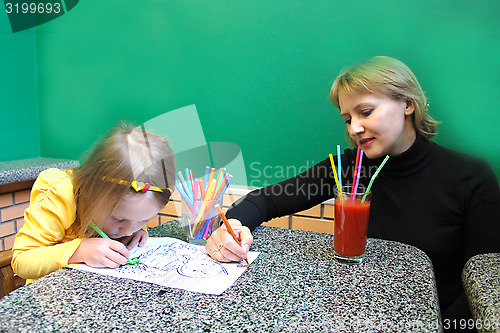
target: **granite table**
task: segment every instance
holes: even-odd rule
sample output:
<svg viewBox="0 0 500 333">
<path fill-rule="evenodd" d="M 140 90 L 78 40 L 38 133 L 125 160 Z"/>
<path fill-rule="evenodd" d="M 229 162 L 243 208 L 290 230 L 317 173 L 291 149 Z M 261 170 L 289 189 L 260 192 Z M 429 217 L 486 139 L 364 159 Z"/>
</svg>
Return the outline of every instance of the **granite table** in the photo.
<svg viewBox="0 0 500 333">
<path fill-rule="evenodd" d="M 449 323 L 454 324 L 458 327 L 470 326 L 475 328 L 480 332 L 500 332 L 500 253 L 489 253 L 477 255 L 469 259 L 464 268 L 462 276 L 463 285 L 466 293 L 474 320 L 474 322 L 462 323 Z"/>
<path fill-rule="evenodd" d="M 333 256 L 333 236 L 329 234 L 259 226 L 253 233 L 254 242 L 250 250 L 262 252 L 259 256 L 233 285 L 220 296 L 201 294 L 125 279 L 116 278 L 72 269 L 61 269 L 11 293 L 0 301 L 0 331 L 6 332 L 243 332 L 441 332 L 442 328 L 432 263 L 423 252 L 411 246 L 391 241 L 369 239 L 365 261 L 359 265 L 349 265 L 336 262 Z M 176 225 L 164 224 L 149 231 L 151 236 L 176 236 L 182 238 L 184 234 Z"/>
</svg>

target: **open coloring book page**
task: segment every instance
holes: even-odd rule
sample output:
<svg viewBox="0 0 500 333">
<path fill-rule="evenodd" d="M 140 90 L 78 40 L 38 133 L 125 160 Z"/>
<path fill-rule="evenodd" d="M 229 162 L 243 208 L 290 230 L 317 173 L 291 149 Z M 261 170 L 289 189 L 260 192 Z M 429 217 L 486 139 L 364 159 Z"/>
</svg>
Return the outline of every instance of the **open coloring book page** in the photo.
<svg viewBox="0 0 500 333">
<path fill-rule="evenodd" d="M 153 283 L 167 287 L 208 294 L 220 295 L 234 283 L 248 267 L 238 267 L 239 263 L 221 263 L 211 259 L 205 251 L 204 246 L 190 244 L 174 238 L 162 237 L 150 237 L 145 247 L 137 247 L 131 251 L 131 258 L 136 257 L 140 260 L 138 264 L 131 266 L 122 266 L 114 269 L 100 268 L 94 268 L 83 264 L 73 267 L 80 270 L 118 277 Z M 248 260 L 251 264 L 258 256 L 260 252 L 248 252 Z"/>
</svg>

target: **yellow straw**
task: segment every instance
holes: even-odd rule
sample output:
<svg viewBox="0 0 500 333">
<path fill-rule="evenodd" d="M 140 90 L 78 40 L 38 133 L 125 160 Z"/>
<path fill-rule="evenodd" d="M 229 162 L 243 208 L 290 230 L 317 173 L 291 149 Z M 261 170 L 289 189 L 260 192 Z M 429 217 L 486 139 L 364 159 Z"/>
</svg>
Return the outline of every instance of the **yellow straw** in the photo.
<svg viewBox="0 0 500 333">
<path fill-rule="evenodd" d="M 329 154 L 330 159 L 334 176 L 335 181 L 337 188 L 340 200 L 343 201 L 343 198 L 341 190 L 339 183 L 339 181 L 336 170 L 332 154 Z"/>
<path fill-rule="evenodd" d="M 204 199 L 198 215 L 195 221 L 195 223 L 199 222 L 201 218 L 204 214 L 203 214 L 208 201 L 210 200 L 212 192 L 215 186 L 216 180 L 214 179 L 212 179 L 209 185 Z"/>
<path fill-rule="evenodd" d="M 213 200 L 217 189 L 217 185 L 219 184 L 220 177 L 222 173 L 226 169 L 222 168 L 219 171 L 218 175 L 216 180 L 215 187 L 212 193 L 212 198 L 211 196 L 210 200 Z"/>
</svg>

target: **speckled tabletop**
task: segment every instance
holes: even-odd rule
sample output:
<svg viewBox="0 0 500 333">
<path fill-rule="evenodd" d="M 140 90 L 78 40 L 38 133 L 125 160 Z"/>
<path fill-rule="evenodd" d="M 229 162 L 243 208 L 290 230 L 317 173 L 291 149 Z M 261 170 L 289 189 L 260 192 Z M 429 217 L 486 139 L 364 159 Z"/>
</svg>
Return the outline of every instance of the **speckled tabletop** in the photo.
<svg viewBox="0 0 500 333">
<path fill-rule="evenodd" d="M 462 278 L 464 287 L 476 325 L 478 331 L 483 332 L 500 332 L 500 253 L 490 253 L 477 255 L 471 258 L 464 267 Z"/>
<path fill-rule="evenodd" d="M 349 265 L 338 263 L 333 258 L 333 236 L 328 234 L 259 226 L 254 232 L 254 241 L 251 250 L 261 252 L 258 258 L 229 289 L 220 296 L 208 295 L 167 288 L 152 284 L 104 276 L 72 269 L 61 269 L 13 292 L 0 301 L 0 331 L 7 332 L 267 332 L 430 332 L 442 331 L 433 270 L 429 259 L 423 252 L 411 246 L 395 242 L 372 239 L 368 241 L 366 259 L 361 265 Z M 165 224 L 150 231 L 152 236 L 172 234 L 175 226 Z M 176 230 L 175 235 L 184 235 Z"/>
<path fill-rule="evenodd" d="M 35 179 L 38 177 L 39 173 L 46 169 L 51 168 L 70 169 L 79 166 L 79 162 L 75 160 L 44 158 L 31 158 L 33 159 L 28 159 L 5 162 L 0 162 L 0 185 L 20 182 Z"/>
</svg>

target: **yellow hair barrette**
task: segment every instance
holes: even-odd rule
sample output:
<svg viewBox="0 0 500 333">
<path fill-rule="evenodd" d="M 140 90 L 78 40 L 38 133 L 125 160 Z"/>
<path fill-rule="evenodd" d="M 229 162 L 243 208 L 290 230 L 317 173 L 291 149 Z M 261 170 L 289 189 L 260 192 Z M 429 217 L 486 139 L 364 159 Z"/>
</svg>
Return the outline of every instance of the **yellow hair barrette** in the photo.
<svg viewBox="0 0 500 333">
<path fill-rule="evenodd" d="M 154 186 L 149 183 L 141 182 L 134 181 L 130 182 L 123 180 L 119 180 L 104 176 L 103 180 L 114 183 L 118 184 L 132 187 L 135 191 L 140 192 L 138 191 L 145 192 L 149 190 L 151 191 L 162 192 L 164 191 L 161 188 Z M 165 188 L 170 192 L 172 192 L 169 188 Z"/>
<path fill-rule="evenodd" d="M 142 182 L 132 181 L 131 183 L 131 187 L 135 189 L 137 192 L 142 191 L 140 192 L 144 192 L 148 190 L 159 192 L 164 192 L 159 187 L 150 185 L 150 184 L 146 182 L 147 183 Z"/>
</svg>

